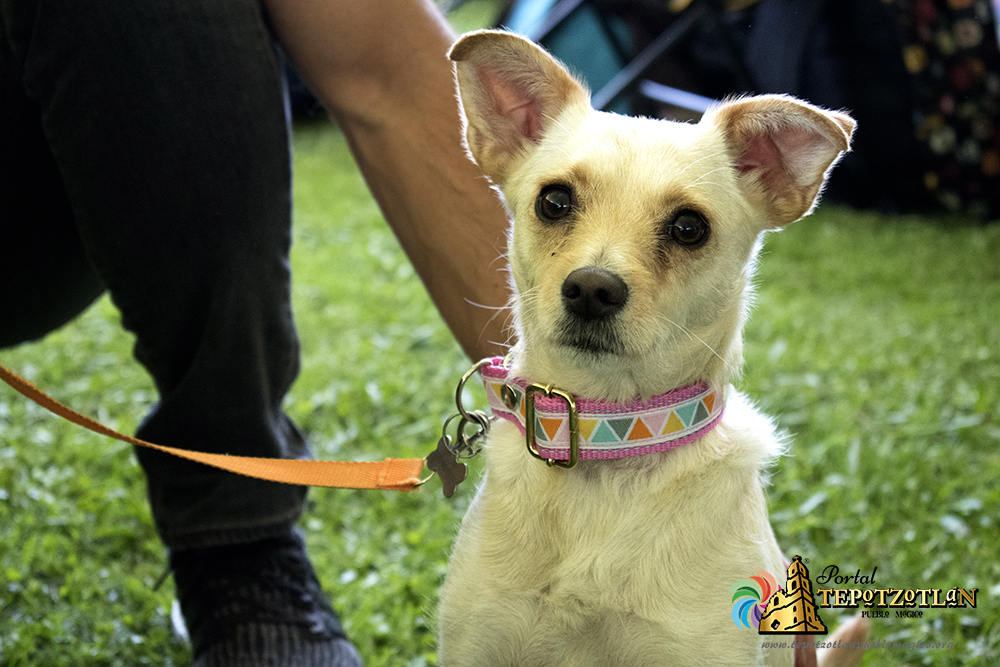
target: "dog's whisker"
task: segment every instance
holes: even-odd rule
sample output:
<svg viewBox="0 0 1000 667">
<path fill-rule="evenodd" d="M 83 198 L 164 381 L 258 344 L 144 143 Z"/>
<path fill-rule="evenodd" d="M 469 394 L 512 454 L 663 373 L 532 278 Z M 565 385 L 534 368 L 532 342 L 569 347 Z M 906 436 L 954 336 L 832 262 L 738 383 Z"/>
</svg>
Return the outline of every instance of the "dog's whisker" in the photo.
<svg viewBox="0 0 1000 667">
<path fill-rule="evenodd" d="M 723 167 L 719 167 L 715 169 L 709 171 L 703 174 L 696 179 L 695 179 L 694 183 L 702 182 L 706 178 L 712 174 L 729 169 L 725 166 Z"/>
<path fill-rule="evenodd" d="M 565 131 L 568 132 L 568 129 L 555 118 L 550 115 L 543 112 L 541 114 L 542 116 L 558 126 Z"/>
<path fill-rule="evenodd" d="M 478 307 L 492 309 L 495 311 L 484 325 L 477 339 L 477 344 L 481 343 L 484 335 L 496 318 L 508 308 L 504 307 L 492 307 L 474 303 L 469 301 L 470 304 Z M 488 341 L 489 343 L 499 345 L 499 346 L 509 348 L 510 346 L 509 342 L 513 336 L 512 326 L 512 314 L 508 311 L 502 330 L 508 330 L 512 332 L 507 335 L 507 342 L 501 343 L 497 341 Z"/>
<path fill-rule="evenodd" d="M 706 348 L 717 358 L 725 363 L 725 359 L 710 345 L 700 337 L 692 332 L 690 330 L 669 318 L 662 315 L 662 319 L 668 323 L 676 327 L 685 334 L 701 343 Z"/>
<path fill-rule="evenodd" d="M 722 187 L 721 184 L 711 181 L 704 181 L 700 182 L 693 183 L 683 188 L 686 189 L 696 186 L 707 185 L 713 185 L 717 186 Z"/>
<path fill-rule="evenodd" d="M 568 133 L 568 129 L 555 118 L 543 112 L 541 115 L 545 118 L 561 128 L 564 131 Z M 557 145 L 552 146 L 561 152 L 568 157 L 570 157 L 569 153 L 561 147 Z"/>
<path fill-rule="evenodd" d="M 488 310 L 501 311 L 506 310 L 509 306 L 491 306 L 483 304 L 478 303 L 467 298 L 462 299 L 467 303 L 475 307 Z"/>
<path fill-rule="evenodd" d="M 509 272 L 509 253 L 505 252 L 500 254 L 491 262 L 489 266 L 491 267 L 500 261 L 504 262 L 504 266 L 499 270 Z"/>
<path fill-rule="evenodd" d="M 686 172 L 686 171 L 700 162 L 707 159 L 711 159 L 723 154 L 723 150 L 718 152 L 714 153 L 704 156 L 693 161 L 684 167 L 680 172 L 681 175 Z"/>
<path fill-rule="evenodd" d="M 517 300 L 523 304 L 532 301 L 536 299 L 540 296 L 540 286 L 536 286 L 519 293 Z"/>
<path fill-rule="evenodd" d="M 554 148 L 558 150 L 562 153 L 568 158 L 570 157 L 570 154 L 560 146 L 551 146 Z"/>
<path fill-rule="evenodd" d="M 722 171 L 729 167 L 720 167 L 704 174 L 691 183 L 684 188 L 686 189 L 695 186 L 704 184 L 719 185 L 718 183 L 705 181 L 704 179 L 710 175 L 717 172 Z"/>
</svg>

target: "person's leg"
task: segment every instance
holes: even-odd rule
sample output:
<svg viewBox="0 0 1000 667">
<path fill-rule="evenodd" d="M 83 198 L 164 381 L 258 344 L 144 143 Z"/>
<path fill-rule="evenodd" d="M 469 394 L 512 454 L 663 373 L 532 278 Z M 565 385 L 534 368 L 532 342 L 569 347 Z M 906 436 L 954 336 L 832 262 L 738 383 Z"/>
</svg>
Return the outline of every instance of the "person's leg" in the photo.
<svg viewBox="0 0 1000 667">
<path fill-rule="evenodd" d="M 289 305 L 290 171 L 288 137 L 279 66 L 260 10 L 255 2 L 72 2 L 40 3 L 28 41 L 20 43 L 24 89 L 40 107 L 42 127 L 60 170 L 85 248 L 122 313 L 125 326 L 137 335 L 135 355 L 153 376 L 161 401 L 140 428 L 139 437 L 162 444 L 236 454 L 293 458 L 307 455 L 306 442 L 281 412 L 279 403 L 298 371 L 298 346 Z M 251 480 L 144 450 L 138 454 L 147 474 L 156 525 L 168 547 L 185 548 L 247 541 L 286 533 L 301 511 L 305 489 Z"/>
<path fill-rule="evenodd" d="M 263 12 L 255 0 L 224 0 L 177 3 L 172 0 L 27 2 L 12 0 L 1 5 L 6 33 L 26 96 L 38 104 L 43 131 L 63 179 L 83 245 L 137 341 L 135 355 L 154 377 L 161 400 L 139 429 L 139 438 L 183 448 L 264 457 L 298 458 L 308 455 L 307 442 L 281 410 L 281 401 L 298 370 L 298 345 L 290 308 L 289 264 L 291 192 L 288 129 L 281 70 Z M 299 651 L 297 660 L 315 660 L 315 642 L 303 653 L 301 639 L 335 639 L 343 633 L 328 609 L 292 527 L 303 507 L 305 489 L 249 479 L 148 451 L 139 451 L 158 531 L 170 550 L 178 591 L 201 661 L 207 664 L 228 664 L 233 646 L 255 632 L 260 650 Z M 328 641 L 321 664 L 350 664 L 354 650 Z M 277 604 L 278 618 L 260 612 L 263 603 Z M 239 633 L 218 631 L 225 624 L 240 626 Z"/>
<path fill-rule="evenodd" d="M 0 47 L 0 222 L 0 301 L 4 314 L 0 318 L 0 349 L 38 338 L 64 324 L 82 311 L 104 291 L 104 285 L 87 256 L 74 223 L 72 212 L 61 178 L 42 131 L 38 106 L 25 96 L 16 78 L 10 52 Z"/>
</svg>

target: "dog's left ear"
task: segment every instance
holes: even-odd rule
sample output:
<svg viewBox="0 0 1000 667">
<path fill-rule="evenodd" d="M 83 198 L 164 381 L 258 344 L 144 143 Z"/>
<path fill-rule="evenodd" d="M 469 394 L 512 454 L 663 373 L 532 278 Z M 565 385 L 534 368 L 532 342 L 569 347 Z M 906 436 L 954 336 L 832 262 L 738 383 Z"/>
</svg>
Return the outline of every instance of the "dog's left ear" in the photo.
<svg viewBox="0 0 1000 667">
<path fill-rule="evenodd" d="M 709 112 L 710 118 L 722 129 L 736 166 L 741 186 L 751 203 L 764 209 L 774 226 L 783 226 L 808 214 L 818 201 L 820 192 L 833 166 L 849 147 L 856 122 L 844 113 L 827 111 L 785 95 L 767 95 L 731 101 Z"/>
<path fill-rule="evenodd" d="M 563 66 L 542 49 L 525 38 L 505 31 L 483 30 L 465 35 L 453 45 L 448 55 L 456 64 L 458 86 L 466 123 L 466 139 L 470 153 L 486 174 L 500 186 L 516 161 L 527 155 L 562 111 L 572 103 L 589 108 L 589 97 L 583 86 L 570 75 Z"/>
</svg>

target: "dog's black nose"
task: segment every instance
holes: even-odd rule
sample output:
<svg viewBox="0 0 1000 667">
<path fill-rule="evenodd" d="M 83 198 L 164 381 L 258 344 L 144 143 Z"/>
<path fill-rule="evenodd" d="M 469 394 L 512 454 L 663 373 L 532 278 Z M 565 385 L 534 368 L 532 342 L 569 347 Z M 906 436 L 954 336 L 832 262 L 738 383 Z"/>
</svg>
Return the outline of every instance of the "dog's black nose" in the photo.
<svg viewBox="0 0 1000 667">
<path fill-rule="evenodd" d="M 572 271 L 564 281 L 561 292 L 567 310 L 585 320 L 595 320 L 609 317 L 619 311 L 625 304 L 628 294 L 628 287 L 621 277 L 607 270 L 595 267 L 586 267 Z"/>
</svg>

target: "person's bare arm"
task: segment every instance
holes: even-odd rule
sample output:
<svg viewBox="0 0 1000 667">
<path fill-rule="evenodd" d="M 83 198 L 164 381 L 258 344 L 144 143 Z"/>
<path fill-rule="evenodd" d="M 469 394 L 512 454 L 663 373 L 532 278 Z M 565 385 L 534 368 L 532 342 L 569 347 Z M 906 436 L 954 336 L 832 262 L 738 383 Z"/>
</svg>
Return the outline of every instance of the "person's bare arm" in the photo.
<svg viewBox="0 0 1000 667">
<path fill-rule="evenodd" d="M 506 305 L 509 294 L 505 274 L 506 220 L 502 207 L 481 172 L 464 154 L 451 64 L 446 55 L 455 35 L 429 0 L 267 0 L 268 9 L 281 42 L 301 76 L 344 131 L 371 191 L 454 335 L 471 359 L 502 353 L 507 339 L 508 312 L 495 309 Z"/>
</svg>

